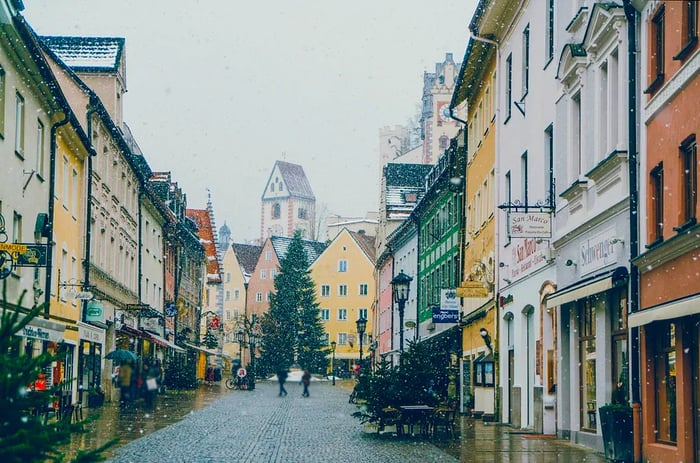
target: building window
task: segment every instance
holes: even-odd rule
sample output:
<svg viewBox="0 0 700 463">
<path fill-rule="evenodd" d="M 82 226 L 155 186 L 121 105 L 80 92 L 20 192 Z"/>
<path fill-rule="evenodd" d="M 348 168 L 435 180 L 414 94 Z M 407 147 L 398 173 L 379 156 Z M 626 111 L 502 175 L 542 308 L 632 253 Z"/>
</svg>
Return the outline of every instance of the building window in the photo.
<svg viewBox="0 0 700 463">
<path fill-rule="evenodd" d="M 359 295 L 364 296 L 368 295 L 368 284 L 360 284 L 359 289 Z"/>
<path fill-rule="evenodd" d="M 596 413 L 597 413 L 596 390 L 596 314 L 594 305 L 592 299 L 588 298 L 578 305 L 579 340 L 579 363 L 581 372 L 580 381 L 581 405 L 581 428 L 595 432 L 597 428 Z"/>
<path fill-rule="evenodd" d="M 79 181 L 78 172 L 74 169 L 72 170 L 71 185 L 71 212 L 73 217 L 77 217 L 78 213 L 78 199 L 80 194 L 79 189 Z"/>
<path fill-rule="evenodd" d="M 506 60 L 506 73 L 505 104 L 506 104 L 505 111 L 505 123 L 509 120 L 511 116 L 511 108 L 513 103 L 512 96 L 512 79 L 513 75 L 512 62 L 512 54 L 509 54 Z"/>
<path fill-rule="evenodd" d="M 24 146 L 25 124 L 25 101 L 21 94 L 16 93 L 15 124 L 15 153 L 22 158 L 24 157 Z"/>
<path fill-rule="evenodd" d="M 581 108 L 581 95 L 579 91 L 572 97 L 571 126 L 571 144 L 572 148 L 571 153 L 571 179 L 575 180 L 579 178 L 582 172 L 582 161 L 581 138 L 582 127 Z"/>
<path fill-rule="evenodd" d="M 676 325 L 672 323 L 664 323 L 659 331 L 654 333 L 650 338 L 653 345 L 653 363 L 655 399 L 656 408 L 655 413 L 656 441 L 673 445 L 677 442 L 676 383 Z"/>
<path fill-rule="evenodd" d="M 225 300 L 228 301 L 230 300 L 231 293 L 230 290 L 226 290 L 225 295 Z"/>
<path fill-rule="evenodd" d="M 684 223 L 675 231 L 682 231 L 686 226 L 696 223 L 697 189 L 697 145 L 695 136 L 694 134 L 689 137 L 681 144 L 680 149 L 681 160 L 683 169 L 682 180 L 682 188 L 683 194 L 682 198 L 683 204 L 683 216 Z"/>
<path fill-rule="evenodd" d="M 652 53 L 651 58 L 651 76 L 653 80 L 645 91 L 645 93 L 653 93 L 659 88 L 664 78 L 664 62 L 665 58 L 664 53 L 664 31 L 665 11 L 663 5 L 653 18 L 651 24 L 651 31 L 650 38 L 651 44 L 650 49 Z"/>
<path fill-rule="evenodd" d="M 271 259 L 271 255 L 272 255 L 271 251 L 267 250 L 269 251 L 266 251 L 265 255 L 265 259 L 266 261 L 270 261 Z"/>
<path fill-rule="evenodd" d="M 627 301 L 626 288 L 612 292 L 611 307 L 612 318 L 611 323 L 612 368 L 613 392 L 612 402 L 625 404 L 628 403 L 628 365 L 629 361 L 627 345 Z"/>
<path fill-rule="evenodd" d="M 284 190 L 284 186 L 283 182 L 279 182 L 279 188 L 278 188 L 280 192 Z"/>
<path fill-rule="evenodd" d="M 664 186 L 663 163 L 660 163 L 650 171 L 651 191 L 651 195 L 650 199 L 651 207 L 651 213 L 649 217 L 654 220 L 654 224 L 650 228 L 653 234 L 651 240 L 652 244 L 663 240 L 664 194 Z"/>
<path fill-rule="evenodd" d="M 260 272 L 260 278 L 263 280 L 267 279 L 267 273 L 265 269 L 261 269 Z"/>
<path fill-rule="evenodd" d="M 682 10 L 683 19 L 682 34 L 683 34 L 682 49 L 672 58 L 675 60 L 685 60 L 696 47 L 698 41 L 697 34 L 697 0 L 683 1 L 683 12 Z"/>
<path fill-rule="evenodd" d="M 523 203 L 525 206 L 525 212 L 527 212 L 527 207 L 529 204 L 528 191 L 529 187 L 528 182 L 528 153 L 526 152 L 521 155 L 521 196 Z"/>
<path fill-rule="evenodd" d="M 234 300 L 239 300 L 240 296 L 240 290 L 236 289 L 234 291 Z"/>
<path fill-rule="evenodd" d="M 338 295 L 341 296 L 347 296 L 347 285 L 343 284 L 342 284 L 338 286 Z"/>
<path fill-rule="evenodd" d="M 546 47 L 546 57 L 545 61 L 548 62 L 553 59 L 554 53 L 554 24 L 554 0 L 548 0 L 547 15 Z"/>
<path fill-rule="evenodd" d="M 321 285 L 321 296 L 324 297 L 330 297 L 330 285 L 323 284 L 325 285 Z"/>
<path fill-rule="evenodd" d="M 530 34 L 529 23 L 525 28 L 523 32 L 522 41 L 523 50 L 522 51 L 523 55 L 522 70 L 522 98 L 523 100 L 528 93 L 529 87 L 529 68 L 530 46 Z"/>
<path fill-rule="evenodd" d="M 36 174 L 40 177 L 44 178 L 44 149 L 45 131 L 44 126 L 41 120 L 37 120 L 36 148 Z"/>
<path fill-rule="evenodd" d="M 338 265 L 338 272 L 347 272 L 348 264 L 347 260 L 339 260 Z"/>
<path fill-rule="evenodd" d="M 449 137 L 445 135 L 442 135 L 439 139 L 439 149 L 441 150 L 445 150 L 448 148 L 449 144 Z"/>
<path fill-rule="evenodd" d="M 348 337 L 347 333 L 338 333 L 337 336 L 338 341 L 337 342 L 338 345 L 347 345 L 348 343 Z"/>
<path fill-rule="evenodd" d="M 326 321 L 330 320 L 330 309 L 326 308 L 322 308 L 321 310 L 320 308 L 320 319 L 324 321 Z"/>
<path fill-rule="evenodd" d="M 227 283 L 231 281 L 231 276 L 230 272 L 227 272 L 226 275 L 226 281 Z"/>
<path fill-rule="evenodd" d="M 261 302 L 263 301 L 263 297 L 262 292 L 257 292 L 256 295 L 256 302 Z"/>
<path fill-rule="evenodd" d="M 269 290 L 266 294 L 266 302 L 270 302 L 272 298 L 272 292 L 270 291 Z"/>
<path fill-rule="evenodd" d="M 494 362 L 491 354 L 484 356 L 483 354 L 474 360 L 474 380 L 475 386 L 490 387 L 494 387 Z"/>
<path fill-rule="evenodd" d="M 304 208 L 299 208 L 298 211 L 298 218 L 301 219 L 307 219 L 307 210 Z"/>
<path fill-rule="evenodd" d="M 275 279 L 277 274 L 277 270 L 275 269 L 270 269 L 269 275 L 270 277 L 270 279 Z"/>
<path fill-rule="evenodd" d="M 281 215 L 281 207 L 279 203 L 275 203 L 272 208 L 272 218 L 275 219 L 279 219 Z"/>
<path fill-rule="evenodd" d="M 347 320 L 347 309 L 345 308 L 339 308 L 338 311 L 338 320 L 343 321 Z"/>
<path fill-rule="evenodd" d="M 273 192 L 275 191 L 275 188 L 274 183 L 271 183 L 270 186 L 270 191 Z"/>
<path fill-rule="evenodd" d="M 358 319 L 363 319 L 368 320 L 368 309 L 366 308 L 359 308 L 358 311 Z"/>
</svg>

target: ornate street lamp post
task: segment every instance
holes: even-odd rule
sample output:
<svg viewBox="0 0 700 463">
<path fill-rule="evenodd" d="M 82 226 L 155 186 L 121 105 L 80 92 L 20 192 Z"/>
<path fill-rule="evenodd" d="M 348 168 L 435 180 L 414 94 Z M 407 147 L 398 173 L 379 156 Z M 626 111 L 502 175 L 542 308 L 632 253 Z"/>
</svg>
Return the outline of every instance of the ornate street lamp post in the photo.
<svg viewBox="0 0 700 463">
<path fill-rule="evenodd" d="M 362 366 L 363 344 L 363 338 L 366 330 L 367 320 L 361 316 L 356 322 L 357 327 L 357 331 L 359 338 L 359 359 L 360 369 Z"/>
<path fill-rule="evenodd" d="M 244 331 L 239 329 L 235 334 L 235 339 L 239 345 L 239 362 L 241 363 L 241 367 L 244 364 L 242 355 L 243 349 L 243 345 L 245 341 L 245 335 Z"/>
<path fill-rule="evenodd" d="M 404 318 L 405 304 L 408 299 L 409 295 L 410 284 L 413 278 L 406 274 L 401 270 L 399 274 L 394 277 L 391 282 L 393 290 L 394 301 L 398 302 L 400 331 L 400 352 L 403 353 L 404 349 Z"/>
<path fill-rule="evenodd" d="M 335 340 L 330 343 L 331 347 L 332 357 L 331 365 L 332 383 L 334 387 L 336 384 L 336 378 L 334 365 L 335 361 L 335 353 L 337 344 Z"/>
<path fill-rule="evenodd" d="M 251 332 L 249 335 L 250 351 L 251 360 L 250 361 L 250 369 L 249 376 L 250 374 L 249 386 L 249 390 L 255 390 L 255 350 L 257 341 L 257 335 Z"/>
</svg>

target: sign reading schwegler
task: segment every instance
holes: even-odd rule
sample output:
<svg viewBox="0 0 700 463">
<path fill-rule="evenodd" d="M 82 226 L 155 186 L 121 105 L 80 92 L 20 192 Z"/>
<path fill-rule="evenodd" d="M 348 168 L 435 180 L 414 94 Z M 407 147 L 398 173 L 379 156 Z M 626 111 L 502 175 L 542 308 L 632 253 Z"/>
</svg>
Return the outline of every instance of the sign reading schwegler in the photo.
<svg viewBox="0 0 700 463">
<path fill-rule="evenodd" d="M 432 319 L 433 323 L 455 323 L 459 321 L 459 313 L 460 303 L 455 289 L 443 289 L 441 292 L 441 303 L 439 307 L 434 307 L 433 310 Z"/>
</svg>

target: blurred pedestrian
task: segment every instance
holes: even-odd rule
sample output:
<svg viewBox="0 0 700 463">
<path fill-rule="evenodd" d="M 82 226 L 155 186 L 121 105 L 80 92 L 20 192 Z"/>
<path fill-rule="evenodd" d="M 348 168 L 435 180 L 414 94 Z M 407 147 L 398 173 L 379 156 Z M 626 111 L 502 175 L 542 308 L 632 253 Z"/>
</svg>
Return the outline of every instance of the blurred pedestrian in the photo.
<svg viewBox="0 0 700 463">
<path fill-rule="evenodd" d="M 157 379 L 158 373 L 158 369 L 154 361 L 152 363 L 144 365 L 144 370 L 146 370 L 145 388 L 144 392 L 145 396 L 146 405 L 150 407 L 154 404 L 155 397 L 158 391 L 158 384 Z"/>
<path fill-rule="evenodd" d="M 121 392 L 120 397 L 120 405 L 124 406 L 131 401 L 132 397 L 131 393 L 132 375 L 132 369 L 130 363 L 127 361 L 120 365 L 119 369 L 118 378 L 118 383 Z"/>
<path fill-rule="evenodd" d="M 305 397 L 309 397 L 309 392 L 308 388 L 310 383 L 311 378 L 311 374 L 308 370 L 304 370 L 301 380 L 302 383 L 304 388 L 302 396 Z"/>
<path fill-rule="evenodd" d="M 278 381 L 279 385 L 279 397 L 286 396 L 287 392 L 284 386 L 288 376 L 288 372 L 286 368 L 282 367 L 278 369 L 277 374 Z"/>
</svg>

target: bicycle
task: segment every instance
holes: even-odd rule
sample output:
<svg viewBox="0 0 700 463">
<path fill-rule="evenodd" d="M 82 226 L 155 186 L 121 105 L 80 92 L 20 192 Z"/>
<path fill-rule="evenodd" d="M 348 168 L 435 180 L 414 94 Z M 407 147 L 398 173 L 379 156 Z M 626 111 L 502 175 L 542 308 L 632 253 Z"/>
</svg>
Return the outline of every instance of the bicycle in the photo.
<svg viewBox="0 0 700 463">
<path fill-rule="evenodd" d="M 247 385 L 243 378 L 236 377 L 234 378 L 229 378 L 225 381 L 225 385 L 227 389 L 234 390 L 247 390 Z"/>
</svg>

